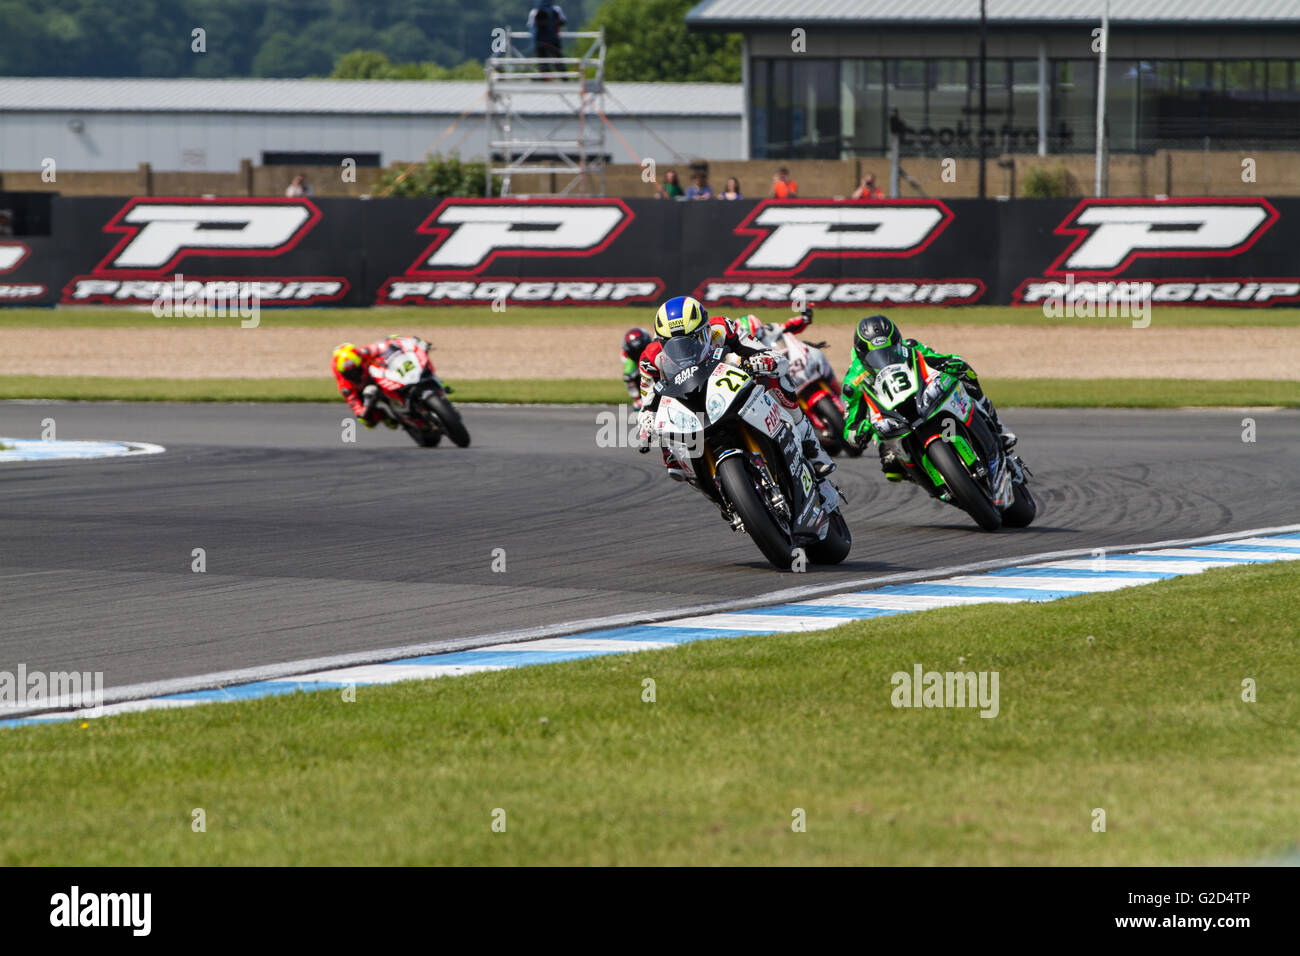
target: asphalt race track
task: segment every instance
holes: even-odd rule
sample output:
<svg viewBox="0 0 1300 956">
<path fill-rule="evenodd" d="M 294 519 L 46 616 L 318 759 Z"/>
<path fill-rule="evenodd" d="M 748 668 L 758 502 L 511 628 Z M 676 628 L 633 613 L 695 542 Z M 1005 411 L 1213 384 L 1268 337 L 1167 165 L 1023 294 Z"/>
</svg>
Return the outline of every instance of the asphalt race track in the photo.
<svg viewBox="0 0 1300 956">
<path fill-rule="evenodd" d="M 420 449 L 401 432 L 360 430 L 356 443 L 342 442 L 343 405 L 0 403 L 0 436 L 37 438 L 43 418 L 55 418 L 59 439 L 115 439 L 165 444 L 166 454 L 123 459 L 0 464 L 0 669 L 103 671 L 109 687 L 426 641 L 445 640 L 630 611 L 657 610 L 751 595 L 783 587 L 1071 548 L 1115 546 L 1291 523 L 1300 495 L 1300 413 L 1292 411 L 1007 411 L 1041 503 L 1038 521 L 1028 530 L 983 534 L 962 513 L 881 478 L 873 450 L 857 461 L 841 459 L 839 482 L 846 493 L 855 549 L 843 566 L 795 575 L 771 570 L 749 539 L 731 532 L 705 498 L 664 476 L 657 451 L 643 457 L 628 447 L 597 447 L 597 408 L 462 407 L 473 447 Z M 1256 442 L 1241 441 L 1245 416 L 1256 420 Z M 192 571 L 195 548 L 204 548 L 206 572 Z M 505 572 L 492 572 L 494 549 L 504 549 Z"/>
</svg>

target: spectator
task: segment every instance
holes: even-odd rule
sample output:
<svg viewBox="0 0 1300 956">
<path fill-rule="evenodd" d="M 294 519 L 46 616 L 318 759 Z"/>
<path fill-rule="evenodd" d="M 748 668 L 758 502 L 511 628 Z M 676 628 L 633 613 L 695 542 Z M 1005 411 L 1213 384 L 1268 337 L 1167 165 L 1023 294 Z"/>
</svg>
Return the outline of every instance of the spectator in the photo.
<svg viewBox="0 0 1300 956">
<path fill-rule="evenodd" d="M 709 199 L 713 197 L 713 193 L 711 189 L 705 181 L 705 177 L 703 173 L 698 172 L 693 175 L 693 184 L 685 190 L 685 198 L 689 200 L 702 199 Z"/>
<path fill-rule="evenodd" d="M 311 195 L 311 188 L 307 183 L 304 175 L 300 174 L 295 176 L 290 184 L 285 191 L 285 196 L 292 198 L 303 198 Z"/>
<path fill-rule="evenodd" d="M 884 198 L 882 191 L 875 187 L 874 173 L 868 173 L 861 181 L 860 185 L 851 195 L 851 199 L 857 200 L 862 199 L 876 200 Z"/>
<path fill-rule="evenodd" d="M 534 51 L 533 56 L 539 58 L 559 58 L 563 56 L 560 34 L 560 28 L 567 22 L 561 7 L 550 0 L 537 0 L 528 17 L 528 26 L 532 35 Z M 542 64 L 539 69 L 544 72 L 558 71 L 562 69 L 561 64 Z"/>
<path fill-rule="evenodd" d="M 661 192 L 665 197 L 674 199 L 683 197 L 684 193 L 677 174 L 675 170 L 669 169 L 665 175 L 665 180 Z"/>
<path fill-rule="evenodd" d="M 716 198 L 728 200 L 738 200 L 743 198 L 738 180 L 733 177 L 727 179 L 726 184 L 723 191 Z"/>
<path fill-rule="evenodd" d="M 798 191 L 797 183 L 791 179 L 788 168 L 783 166 L 778 169 L 774 177 L 770 196 L 775 198 L 782 199 L 796 198 Z"/>
</svg>

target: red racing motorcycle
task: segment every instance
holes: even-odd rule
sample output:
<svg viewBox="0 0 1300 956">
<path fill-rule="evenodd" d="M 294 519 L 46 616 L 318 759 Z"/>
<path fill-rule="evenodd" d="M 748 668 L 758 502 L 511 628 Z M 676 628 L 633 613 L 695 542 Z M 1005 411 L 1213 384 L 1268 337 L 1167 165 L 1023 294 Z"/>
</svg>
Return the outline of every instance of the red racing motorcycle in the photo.
<svg viewBox="0 0 1300 956">
<path fill-rule="evenodd" d="M 470 436 L 458 412 L 447 397 L 447 389 L 437 375 L 425 347 L 418 339 L 394 339 L 389 347 L 369 364 L 367 370 L 373 381 L 361 393 L 366 412 L 378 408 L 403 427 L 416 443 L 424 447 L 436 447 L 445 433 L 459 448 L 470 445 Z"/>
</svg>

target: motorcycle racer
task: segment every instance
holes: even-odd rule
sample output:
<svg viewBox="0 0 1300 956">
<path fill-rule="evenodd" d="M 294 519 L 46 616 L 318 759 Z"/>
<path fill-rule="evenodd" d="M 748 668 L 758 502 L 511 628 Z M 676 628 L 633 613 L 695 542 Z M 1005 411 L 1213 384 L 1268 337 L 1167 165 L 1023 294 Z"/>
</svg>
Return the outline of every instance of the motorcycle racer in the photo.
<svg viewBox="0 0 1300 956">
<path fill-rule="evenodd" d="M 339 391 L 353 413 L 368 429 L 372 429 L 382 419 L 385 425 L 391 429 L 397 428 L 399 423 L 388 415 L 382 405 L 376 404 L 379 388 L 368 372 L 369 365 L 394 350 L 398 351 L 420 347 L 427 351 L 432 347 L 419 337 L 392 335 L 362 347 L 344 342 L 333 351 L 332 366 Z"/>
<path fill-rule="evenodd" d="M 846 406 L 844 438 L 849 442 L 863 448 L 874 435 L 866 406 L 862 399 L 863 390 L 875 373 L 865 363 L 865 356 L 871 351 L 888 348 L 904 348 L 917 350 L 932 368 L 960 379 L 968 392 L 988 416 L 999 433 L 1004 450 L 1011 450 L 1018 438 L 1003 425 L 992 403 L 984 393 L 973 368 L 959 355 L 939 353 L 914 339 L 904 339 L 896 325 L 884 315 L 879 314 L 862 319 L 857 328 L 854 339 L 854 358 L 844 378 L 842 393 Z M 878 445 L 882 469 L 887 480 L 894 482 L 906 480 L 910 477 L 897 457 L 881 441 Z"/>
<path fill-rule="evenodd" d="M 827 477 L 836 467 L 819 443 L 811 424 L 801 410 L 787 374 L 788 366 L 783 356 L 777 355 L 740 325 L 722 316 L 709 316 L 698 300 L 687 296 L 679 296 L 667 301 L 656 314 L 654 328 L 657 337 L 643 352 L 639 361 L 641 408 L 638 424 L 638 451 L 648 453 L 659 394 L 654 387 L 662 375 L 658 360 L 662 353 L 662 341 L 677 336 L 690 336 L 714 348 L 721 347 L 740 356 L 744 368 L 763 383 L 800 440 L 804 454 L 819 479 Z M 684 472 L 665 448 L 664 457 L 670 476 L 678 480 L 685 480 Z"/>
<path fill-rule="evenodd" d="M 765 324 L 758 320 L 757 316 L 752 314 L 737 319 L 736 324 L 742 331 L 746 331 L 755 339 L 770 346 L 780 342 L 782 335 L 787 333 L 797 335 L 806 329 L 813 323 L 813 309 L 809 305 L 799 314 L 783 323 L 775 322 Z"/>
<path fill-rule="evenodd" d="M 623 380 L 628 390 L 629 396 L 633 401 L 633 408 L 639 410 L 641 406 L 639 361 L 642 354 L 652 341 L 650 333 L 643 328 L 637 327 L 626 332 L 623 339 L 622 359 L 623 363 Z"/>
</svg>

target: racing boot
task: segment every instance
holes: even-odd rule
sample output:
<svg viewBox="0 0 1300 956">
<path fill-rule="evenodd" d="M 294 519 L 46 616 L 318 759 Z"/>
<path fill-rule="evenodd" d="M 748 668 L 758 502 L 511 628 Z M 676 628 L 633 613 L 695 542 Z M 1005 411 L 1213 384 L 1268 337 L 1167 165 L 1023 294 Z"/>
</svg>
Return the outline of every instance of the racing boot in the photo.
<svg viewBox="0 0 1300 956">
<path fill-rule="evenodd" d="M 669 477 L 675 481 L 684 482 L 688 482 L 690 477 L 687 471 L 677 459 L 669 452 L 667 448 L 662 448 L 664 463 Z"/>
<path fill-rule="evenodd" d="M 836 470 L 836 466 L 820 443 L 813 427 L 807 416 L 801 414 L 799 420 L 795 425 L 796 436 L 800 439 L 804 456 L 812 466 L 815 476 L 819 479 L 825 479 Z"/>
<path fill-rule="evenodd" d="M 883 444 L 879 444 L 878 449 L 882 471 L 886 479 L 891 482 L 901 482 L 910 479 L 905 467 L 897 456 Z"/>
<path fill-rule="evenodd" d="M 1015 446 L 1018 437 L 1003 425 L 994 405 L 983 391 L 973 371 L 968 371 L 964 383 L 967 391 L 980 407 L 997 431 L 1004 451 L 1008 451 Z"/>
<path fill-rule="evenodd" d="M 985 395 L 981 400 L 981 408 L 984 410 L 997 431 L 1004 451 L 1010 451 L 1017 442 L 1017 436 L 1005 427 L 991 401 Z"/>
</svg>

